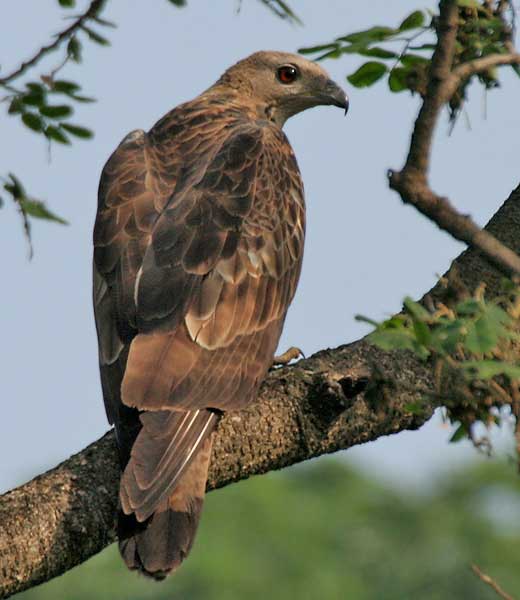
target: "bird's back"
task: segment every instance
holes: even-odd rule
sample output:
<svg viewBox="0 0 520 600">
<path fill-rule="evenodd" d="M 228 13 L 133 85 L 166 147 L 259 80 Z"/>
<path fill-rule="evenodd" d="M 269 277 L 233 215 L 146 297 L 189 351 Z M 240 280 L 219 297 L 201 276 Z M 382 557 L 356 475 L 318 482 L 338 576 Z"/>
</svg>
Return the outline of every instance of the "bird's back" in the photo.
<svg viewBox="0 0 520 600">
<path fill-rule="evenodd" d="M 159 579 L 179 564 L 191 548 L 203 499 L 213 433 L 222 411 L 241 409 L 253 399 L 272 361 L 288 307 L 294 295 L 302 261 L 305 221 L 302 182 L 292 150 L 282 130 L 227 97 L 202 96 L 168 113 L 147 134 L 138 131 L 126 137 L 105 166 L 100 183 L 98 212 L 94 234 L 94 291 L 104 397 L 109 419 L 115 425 L 123 469 L 121 484 L 120 547 L 127 564 Z"/>
</svg>

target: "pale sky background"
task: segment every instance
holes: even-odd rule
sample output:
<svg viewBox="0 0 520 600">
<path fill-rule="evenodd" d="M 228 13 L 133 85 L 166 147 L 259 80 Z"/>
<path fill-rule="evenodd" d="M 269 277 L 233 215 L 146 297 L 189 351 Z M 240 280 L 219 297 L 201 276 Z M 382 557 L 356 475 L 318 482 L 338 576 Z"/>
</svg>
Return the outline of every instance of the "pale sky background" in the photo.
<svg viewBox="0 0 520 600">
<path fill-rule="evenodd" d="M 0 395 L 4 406 L 0 426 L 0 492 L 81 450 L 107 430 L 98 375 L 97 350 L 91 302 L 91 236 L 99 175 L 105 161 L 125 134 L 135 128 L 148 128 L 170 108 L 202 92 L 233 62 L 259 49 L 294 50 L 377 24 L 395 25 L 418 5 L 417 0 L 355 2 L 302 0 L 294 4 L 305 25 L 298 28 L 278 19 L 256 0 L 243 0 L 239 14 L 236 1 L 192 2 L 180 11 L 165 1 L 111 0 L 103 16 L 119 24 L 116 30 L 104 30 L 113 44 L 109 49 L 85 42 L 83 65 L 67 65 L 59 76 L 82 83 L 84 94 L 98 98 L 97 104 L 78 105 L 72 122 L 91 127 L 97 134 L 92 142 L 76 141 L 72 148 L 55 146 L 49 164 L 45 143 L 2 110 L 0 173 L 16 172 L 32 194 L 46 200 L 51 208 L 71 222 L 68 228 L 43 222 L 33 223 L 34 259 L 29 263 L 19 217 L 9 200 L 0 212 L 0 251 L 2 258 L 1 362 Z M 344 77 L 360 65 L 360 59 L 347 55 L 339 61 L 327 61 L 323 64 L 351 96 L 351 110 L 346 120 L 339 109 L 319 107 L 290 120 L 285 129 L 296 152 L 306 188 L 308 227 L 305 262 L 299 289 L 288 318 L 280 347 L 298 345 L 306 354 L 358 338 L 367 328 L 353 320 L 357 312 L 379 318 L 398 310 L 404 295 L 418 297 L 435 283 L 435 274 L 443 272 L 463 248 L 388 191 L 385 174 L 388 167 L 401 167 L 419 100 L 406 94 L 391 95 L 383 82 L 368 90 L 351 89 Z M 468 110 L 472 128 L 469 132 L 462 119 L 448 139 L 446 117 L 437 132 L 432 175 L 433 186 L 483 225 L 519 182 L 520 81 L 510 70 L 503 70 L 503 89 L 487 96 L 487 119 L 483 119 L 483 92 L 474 88 Z M 344 457 L 398 486 L 408 483 L 423 487 L 447 468 L 476 456 L 469 444 L 447 445 L 450 431 L 436 418 L 418 432 L 402 433 L 345 452 Z M 64 26 L 56 0 L 3 0 L 0 11 L 0 41 L 1 73 L 7 73 Z M 62 55 L 52 55 L 32 75 L 51 71 Z M 434 7 L 435 2 L 422 2 L 422 8 Z"/>
</svg>

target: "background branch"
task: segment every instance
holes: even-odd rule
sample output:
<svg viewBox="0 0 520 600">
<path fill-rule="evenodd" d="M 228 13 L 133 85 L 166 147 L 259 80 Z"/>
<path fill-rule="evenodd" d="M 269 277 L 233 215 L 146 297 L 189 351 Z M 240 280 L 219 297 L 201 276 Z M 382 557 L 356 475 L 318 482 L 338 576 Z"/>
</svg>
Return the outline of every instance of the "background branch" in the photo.
<svg viewBox="0 0 520 600">
<path fill-rule="evenodd" d="M 74 20 L 72 24 L 61 32 L 55 35 L 55 39 L 51 44 L 44 46 L 32 57 L 26 61 L 22 62 L 20 66 L 8 75 L 0 78 L 0 86 L 9 83 L 23 74 L 31 67 L 38 63 L 45 55 L 59 47 L 61 43 L 72 36 L 77 30 L 81 28 L 85 21 L 87 21 L 96 16 L 103 7 L 105 0 L 93 0 L 85 12 Z"/>
<path fill-rule="evenodd" d="M 427 177 L 429 167 L 433 135 L 441 109 L 452 96 L 463 81 L 475 73 L 480 72 L 493 65 L 517 63 L 520 55 L 493 55 L 463 64 L 452 71 L 457 33 L 459 9 L 456 0 L 441 0 L 440 5 L 440 14 L 437 29 L 438 42 L 433 54 L 427 89 L 412 133 L 409 152 L 403 169 L 398 172 L 389 170 L 389 187 L 399 193 L 404 203 L 413 205 L 416 209 L 454 237 L 481 251 L 490 261 L 507 275 L 520 275 L 520 257 L 488 232 L 483 230 L 467 215 L 463 215 L 456 210 L 447 198 L 435 194 L 430 188 Z"/>
<path fill-rule="evenodd" d="M 495 580 L 494 580 L 488 575 L 482 572 L 477 565 L 473 564 L 471 567 L 472 571 L 487 585 L 491 587 L 499 597 L 505 600 L 514 600 L 514 598 L 504 591 Z"/>
<path fill-rule="evenodd" d="M 456 91 L 463 82 L 473 75 L 484 72 L 496 66 L 513 65 L 520 65 L 520 53 L 511 53 L 509 54 L 494 54 L 473 60 L 462 64 L 456 67 L 449 78 L 444 90 L 444 101 L 447 101 Z"/>
<path fill-rule="evenodd" d="M 428 419 L 437 403 L 423 398 L 423 414 L 412 414 L 407 407 L 420 399 L 415 389 L 432 389 L 432 376 L 429 365 L 408 352 L 385 352 L 362 340 L 333 350 L 325 350 L 292 366 L 272 372 L 262 386 L 259 401 L 245 411 L 227 415 L 219 426 L 207 488 L 214 489 L 253 475 L 284 467 L 317 456 L 346 448 L 406 429 L 415 429 Z M 0 598 L 4 598 L 61 574 L 98 552 L 114 540 L 113 520 L 116 506 L 119 475 L 113 433 L 109 434 L 52 470 L 0 497 Z M 454 263 L 463 282 L 472 290 L 483 281 L 491 294 L 499 290 L 500 272 L 490 267 L 479 252 L 472 249 L 463 253 Z M 488 224 L 488 230 L 518 251 L 520 248 L 520 186 Z M 433 298 L 446 302 L 444 289 L 438 286 L 431 292 Z"/>
</svg>

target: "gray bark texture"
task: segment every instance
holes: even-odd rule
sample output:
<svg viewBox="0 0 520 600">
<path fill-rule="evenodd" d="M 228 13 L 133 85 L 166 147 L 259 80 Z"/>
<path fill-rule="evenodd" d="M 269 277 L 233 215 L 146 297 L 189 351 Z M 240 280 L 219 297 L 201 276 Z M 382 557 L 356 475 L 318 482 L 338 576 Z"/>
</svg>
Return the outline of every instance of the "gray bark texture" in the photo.
<svg viewBox="0 0 520 600">
<path fill-rule="evenodd" d="M 436 407 L 433 401 L 424 401 L 424 411 L 420 416 L 407 411 L 407 405 L 419 399 L 416 389 L 432 389 L 432 374 L 429 366 L 407 351 L 384 352 L 362 339 L 353 343 L 322 351 L 294 365 L 272 371 L 262 386 L 258 401 L 245 411 L 226 415 L 221 421 L 214 446 L 208 484 L 208 491 L 256 474 L 260 474 L 404 430 L 418 428 L 430 417 Z M 62 574 L 103 549 L 115 539 L 114 524 L 119 482 L 119 469 L 113 432 L 109 433 L 58 466 L 0 497 L 0 598 L 5 598 Z M 486 228 L 514 251 L 520 252 L 520 187 L 518 187 L 491 220 Z M 468 249 L 454 261 L 460 277 L 470 290 L 483 281 L 490 293 L 497 289 L 502 275 L 475 250 Z M 441 300 L 443 291 L 439 285 L 429 294 Z"/>
</svg>

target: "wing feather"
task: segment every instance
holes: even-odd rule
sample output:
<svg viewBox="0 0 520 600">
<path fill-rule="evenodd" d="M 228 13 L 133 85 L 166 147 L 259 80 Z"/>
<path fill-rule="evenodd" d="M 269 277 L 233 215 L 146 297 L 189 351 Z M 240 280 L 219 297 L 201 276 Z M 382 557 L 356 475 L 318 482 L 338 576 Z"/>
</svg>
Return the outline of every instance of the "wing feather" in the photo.
<svg viewBox="0 0 520 600">
<path fill-rule="evenodd" d="M 271 363 L 300 272 L 305 228 L 303 191 L 297 165 L 284 133 L 266 122 L 254 123 L 216 106 L 210 115 L 207 108 L 185 105 L 158 123 L 148 135 L 137 131 L 126 138 L 106 164 L 100 183 L 98 212 L 94 234 L 95 304 L 104 395 L 108 416 L 115 423 L 124 462 L 129 461 L 124 472 L 120 496 L 123 510 L 145 521 L 171 490 L 216 425 L 216 411 L 241 409 L 252 400 Z"/>
</svg>

